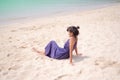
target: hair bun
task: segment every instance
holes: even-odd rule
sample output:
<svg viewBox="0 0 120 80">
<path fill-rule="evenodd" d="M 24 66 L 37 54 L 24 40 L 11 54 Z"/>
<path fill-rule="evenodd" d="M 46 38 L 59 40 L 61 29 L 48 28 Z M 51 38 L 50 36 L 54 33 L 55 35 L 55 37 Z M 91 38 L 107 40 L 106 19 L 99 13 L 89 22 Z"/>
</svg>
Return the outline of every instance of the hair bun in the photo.
<svg viewBox="0 0 120 80">
<path fill-rule="evenodd" d="M 78 26 L 75 27 L 78 29 L 80 29 L 80 27 Z"/>
</svg>

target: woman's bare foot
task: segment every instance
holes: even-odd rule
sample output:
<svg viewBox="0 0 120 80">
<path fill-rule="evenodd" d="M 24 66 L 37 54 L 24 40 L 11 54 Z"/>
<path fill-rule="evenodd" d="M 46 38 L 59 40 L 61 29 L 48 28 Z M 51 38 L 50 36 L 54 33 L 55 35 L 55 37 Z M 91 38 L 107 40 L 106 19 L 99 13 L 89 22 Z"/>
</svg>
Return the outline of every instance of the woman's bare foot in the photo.
<svg viewBox="0 0 120 80">
<path fill-rule="evenodd" d="M 43 51 L 39 51 L 35 48 L 33 47 L 32 49 L 33 51 L 43 55 L 45 55 L 45 52 Z"/>
</svg>

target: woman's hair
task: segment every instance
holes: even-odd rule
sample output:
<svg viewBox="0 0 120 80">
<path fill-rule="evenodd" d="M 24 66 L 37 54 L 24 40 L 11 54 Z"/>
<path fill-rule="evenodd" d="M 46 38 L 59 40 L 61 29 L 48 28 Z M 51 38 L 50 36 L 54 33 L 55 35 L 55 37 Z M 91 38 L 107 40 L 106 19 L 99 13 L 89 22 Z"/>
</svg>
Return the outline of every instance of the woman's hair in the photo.
<svg viewBox="0 0 120 80">
<path fill-rule="evenodd" d="M 77 26 L 69 26 L 67 29 L 68 32 L 72 32 L 75 37 L 79 35 L 79 30 L 77 30 L 81 27 Z"/>
</svg>

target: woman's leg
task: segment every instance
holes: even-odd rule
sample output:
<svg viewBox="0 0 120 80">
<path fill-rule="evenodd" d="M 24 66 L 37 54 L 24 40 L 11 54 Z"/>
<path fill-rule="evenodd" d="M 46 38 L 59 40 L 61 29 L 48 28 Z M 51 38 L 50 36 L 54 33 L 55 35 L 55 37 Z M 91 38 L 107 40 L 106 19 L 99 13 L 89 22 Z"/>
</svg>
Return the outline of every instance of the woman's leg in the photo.
<svg viewBox="0 0 120 80">
<path fill-rule="evenodd" d="M 51 41 L 47 44 L 45 48 L 45 52 L 46 56 L 48 56 L 52 58 L 54 58 L 56 51 L 56 50 L 58 46 L 56 42 L 52 40 L 53 41 Z"/>
<path fill-rule="evenodd" d="M 45 51 L 40 51 L 33 47 L 32 50 L 40 54 L 45 55 Z"/>
</svg>

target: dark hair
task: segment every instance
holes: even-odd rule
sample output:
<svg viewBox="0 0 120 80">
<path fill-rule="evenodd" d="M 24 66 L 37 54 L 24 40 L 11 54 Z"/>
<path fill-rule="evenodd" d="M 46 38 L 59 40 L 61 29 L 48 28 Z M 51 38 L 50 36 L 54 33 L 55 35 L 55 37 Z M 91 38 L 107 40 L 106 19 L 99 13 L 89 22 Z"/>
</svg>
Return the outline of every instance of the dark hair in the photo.
<svg viewBox="0 0 120 80">
<path fill-rule="evenodd" d="M 77 30 L 81 27 L 77 26 L 69 26 L 67 29 L 68 32 L 72 32 L 75 37 L 79 35 L 79 30 Z"/>
</svg>

